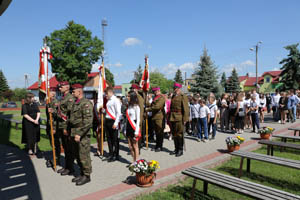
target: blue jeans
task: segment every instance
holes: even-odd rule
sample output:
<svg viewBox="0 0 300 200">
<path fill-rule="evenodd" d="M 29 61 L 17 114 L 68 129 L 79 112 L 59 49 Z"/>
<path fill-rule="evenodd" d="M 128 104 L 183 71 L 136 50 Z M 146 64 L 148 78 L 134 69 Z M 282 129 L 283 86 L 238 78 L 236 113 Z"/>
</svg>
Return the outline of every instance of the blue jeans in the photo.
<svg viewBox="0 0 300 200">
<path fill-rule="evenodd" d="M 213 123 L 215 118 L 210 118 L 210 121 L 208 125 L 208 134 L 210 131 L 211 126 L 212 128 L 212 137 L 214 138 L 216 134 L 217 124 L 215 124 Z"/>
<path fill-rule="evenodd" d="M 297 106 L 296 105 L 292 107 L 293 116 L 294 122 L 296 120 Z"/>
<path fill-rule="evenodd" d="M 207 123 L 207 119 L 206 117 L 204 118 L 199 118 L 198 125 L 198 132 L 199 130 L 198 134 L 198 138 L 202 139 L 202 130 L 204 131 L 204 135 L 205 139 L 208 139 L 208 130 Z"/>
<path fill-rule="evenodd" d="M 258 113 L 251 113 L 252 123 L 253 128 L 253 132 L 255 132 L 255 124 L 257 127 L 257 129 L 260 129 L 260 125 L 259 120 Z"/>
</svg>

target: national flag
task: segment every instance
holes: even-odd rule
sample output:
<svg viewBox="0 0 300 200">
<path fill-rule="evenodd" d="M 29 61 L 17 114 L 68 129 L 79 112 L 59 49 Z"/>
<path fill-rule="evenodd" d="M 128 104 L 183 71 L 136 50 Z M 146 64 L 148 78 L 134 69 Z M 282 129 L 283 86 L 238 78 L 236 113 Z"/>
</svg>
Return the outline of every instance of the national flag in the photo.
<svg viewBox="0 0 300 200">
<path fill-rule="evenodd" d="M 97 110 L 98 110 L 102 107 L 104 106 L 104 92 L 106 88 L 106 84 L 105 71 L 104 62 L 102 62 L 102 64 L 99 68 L 99 82 L 98 91 L 97 106 Z"/>
<path fill-rule="evenodd" d="M 142 78 L 140 82 L 140 86 L 145 92 L 149 90 L 150 86 L 150 80 L 149 71 L 148 62 L 148 58 L 146 55 L 145 60 L 145 68 L 143 73 Z"/>
<path fill-rule="evenodd" d="M 48 95 L 48 91 L 50 87 L 48 81 L 48 61 L 53 57 L 50 51 L 50 48 L 44 44 L 44 47 L 40 50 L 39 57 L 39 61 L 40 65 L 39 74 L 38 79 L 39 77 L 39 97 L 41 103 L 41 101 L 43 102 Z"/>
</svg>

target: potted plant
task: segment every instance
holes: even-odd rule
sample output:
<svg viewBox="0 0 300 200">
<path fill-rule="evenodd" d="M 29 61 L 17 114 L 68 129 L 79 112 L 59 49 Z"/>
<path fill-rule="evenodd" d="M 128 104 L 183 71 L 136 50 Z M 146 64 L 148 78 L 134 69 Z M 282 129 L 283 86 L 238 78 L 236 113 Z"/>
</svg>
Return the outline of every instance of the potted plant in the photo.
<svg viewBox="0 0 300 200">
<path fill-rule="evenodd" d="M 261 139 L 269 139 L 270 135 L 272 134 L 275 129 L 270 127 L 263 127 L 262 129 L 257 132 L 260 134 Z"/>
<path fill-rule="evenodd" d="M 158 161 L 152 160 L 149 162 L 148 163 L 145 159 L 141 159 L 133 163 L 129 166 L 129 171 L 136 174 L 136 177 L 137 185 L 141 187 L 148 187 L 152 186 L 154 182 L 154 177 L 155 179 L 156 175 L 155 171 L 160 168 L 159 163 Z"/>
<path fill-rule="evenodd" d="M 235 137 L 237 136 L 232 136 L 228 137 L 225 139 L 227 146 L 229 152 L 233 152 L 235 150 L 239 150 L 240 146 L 240 144 L 242 144 L 243 143 L 245 139 L 239 136 Z"/>
</svg>

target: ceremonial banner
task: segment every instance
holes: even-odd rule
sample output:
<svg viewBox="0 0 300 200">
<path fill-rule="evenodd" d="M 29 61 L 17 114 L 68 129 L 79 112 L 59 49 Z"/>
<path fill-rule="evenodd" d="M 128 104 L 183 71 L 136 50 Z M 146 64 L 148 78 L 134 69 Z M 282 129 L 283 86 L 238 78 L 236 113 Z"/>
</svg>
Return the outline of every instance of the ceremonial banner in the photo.
<svg viewBox="0 0 300 200">
<path fill-rule="evenodd" d="M 39 83 L 39 93 L 40 103 L 41 101 L 43 102 L 48 95 L 48 90 L 50 87 L 48 81 L 48 62 L 51 58 L 52 60 L 52 55 L 50 51 L 50 48 L 44 44 L 44 47 L 40 50 L 39 57 L 40 66 L 39 71 L 39 77 L 38 75 Z"/>
<path fill-rule="evenodd" d="M 149 90 L 150 86 L 149 68 L 148 65 L 148 58 L 146 55 L 145 60 L 145 67 L 142 77 L 140 84 L 140 86 L 146 93 Z"/>
<path fill-rule="evenodd" d="M 97 107 L 98 112 L 100 108 L 103 107 L 104 103 L 104 92 L 106 88 L 106 84 L 105 71 L 104 63 L 102 61 L 102 65 L 99 68 L 99 83 L 98 90 Z"/>
</svg>

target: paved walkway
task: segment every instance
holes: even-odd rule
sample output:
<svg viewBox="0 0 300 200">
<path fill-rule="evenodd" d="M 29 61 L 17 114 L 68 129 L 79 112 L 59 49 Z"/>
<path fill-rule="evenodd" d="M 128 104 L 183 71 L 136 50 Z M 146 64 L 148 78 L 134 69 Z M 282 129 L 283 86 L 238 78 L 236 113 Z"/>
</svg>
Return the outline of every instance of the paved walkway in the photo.
<svg viewBox="0 0 300 200">
<path fill-rule="evenodd" d="M 121 158 L 120 162 L 116 162 L 110 163 L 97 157 L 92 156 L 93 173 L 91 177 L 92 181 L 84 186 L 76 186 L 71 182 L 72 176 L 63 177 L 46 167 L 45 162 L 45 157 L 49 156 L 44 154 L 41 158 L 33 157 L 29 157 L 21 150 L 11 147 L 0 145 L 0 195 L 1 199 L 44 199 L 48 200 L 61 199 L 67 200 L 72 199 L 82 199 L 86 200 L 93 199 L 129 199 L 142 193 L 154 190 L 160 187 L 174 182 L 182 176 L 180 172 L 184 169 L 193 165 L 206 166 L 219 162 L 231 156 L 225 153 L 226 148 L 225 138 L 232 134 L 218 133 L 216 139 L 206 143 L 198 142 L 191 137 L 185 139 L 187 149 L 184 156 L 177 158 L 168 154 L 174 149 L 173 142 L 165 139 L 164 144 L 165 148 L 163 152 L 156 153 L 150 149 L 154 144 L 149 145 L 149 150 L 142 150 L 141 158 L 148 160 L 155 160 L 159 161 L 161 167 L 157 174 L 157 178 L 154 185 L 150 188 L 146 189 L 137 187 L 133 184 L 127 184 L 122 182 L 128 178 L 135 179 L 125 166 L 132 161 L 131 157 L 128 153 L 127 143 L 123 140 L 120 144 L 120 154 Z M 252 149 L 257 147 L 258 134 L 250 133 L 250 130 L 246 130 L 242 135 L 246 140 L 241 149 Z M 288 127 L 300 127 L 300 119 L 296 123 L 283 125 L 270 121 L 262 126 L 270 126 L 276 129 L 275 134 L 284 133 L 289 134 Z M 107 146 L 103 150 L 108 151 Z"/>
</svg>

